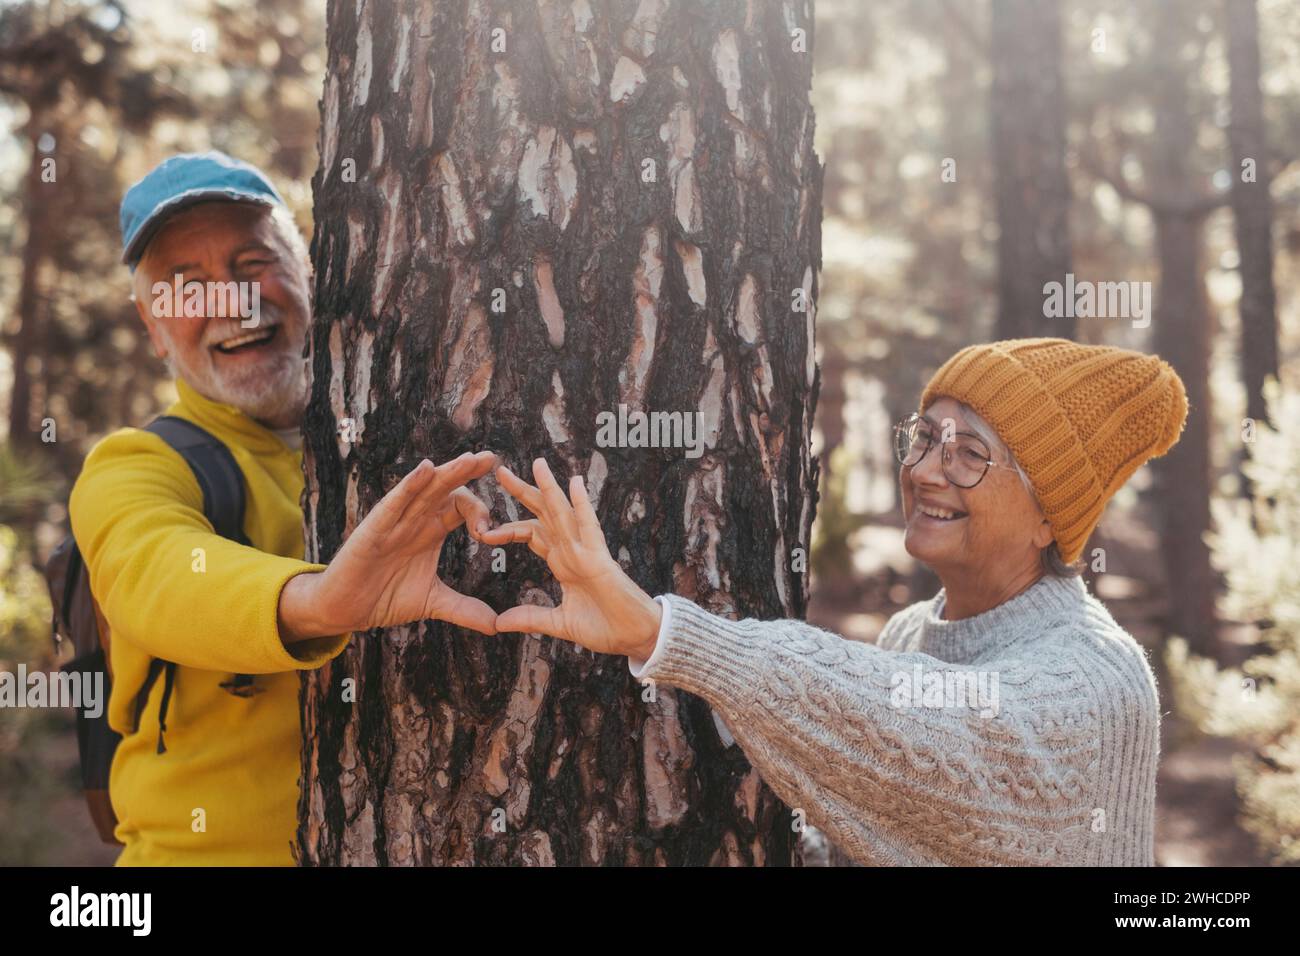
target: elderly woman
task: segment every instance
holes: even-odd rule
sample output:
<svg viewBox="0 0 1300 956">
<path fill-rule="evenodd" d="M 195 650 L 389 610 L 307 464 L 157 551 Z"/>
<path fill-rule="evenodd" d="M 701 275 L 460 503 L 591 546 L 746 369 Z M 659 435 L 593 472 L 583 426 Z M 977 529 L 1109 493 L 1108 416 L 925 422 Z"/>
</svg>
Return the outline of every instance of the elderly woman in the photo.
<svg viewBox="0 0 1300 956">
<path fill-rule="evenodd" d="M 570 480 L 570 503 L 542 459 L 534 463 L 535 488 L 502 468 L 501 483 L 537 516 L 483 534 L 488 543 L 524 541 L 549 564 L 564 592 L 556 608 L 519 606 L 498 616 L 497 631 L 540 631 L 598 652 L 628 655 L 631 673 L 699 695 L 718 711 L 767 784 L 854 859 L 866 864 L 961 865 L 1152 865 L 1159 716 L 1156 684 L 1142 649 L 1090 593 L 1073 567 L 1111 494 L 1144 462 L 1175 443 L 1188 410 L 1183 385 L 1168 364 L 1136 352 L 1035 338 L 975 346 L 959 352 L 937 372 L 922 394 L 919 412 L 897 426 L 906 549 L 938 574 L 943 589 L 891 617 L 875 645 L 850 641 L 799 621 L 724 620 L 675 595 L 649 597 L 630 580 L 611 556 L 580 477 Z"/>
</svg>

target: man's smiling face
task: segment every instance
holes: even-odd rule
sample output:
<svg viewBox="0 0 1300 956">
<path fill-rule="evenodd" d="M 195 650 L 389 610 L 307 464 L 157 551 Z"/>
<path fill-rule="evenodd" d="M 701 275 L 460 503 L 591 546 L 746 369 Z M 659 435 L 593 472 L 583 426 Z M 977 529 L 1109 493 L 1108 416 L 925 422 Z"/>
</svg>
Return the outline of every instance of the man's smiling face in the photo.
<svg viewBox="0 0 1300 956">
<path fill-rule="evenodd" d="M 137 307 L 156 350 L 191 387 L 209 399 L 234 406 L 272 429 L 298 426 L 307 400 L 306 367 L 303 352 L 310 311 L 308 268 L 300 243 L 294 243 L 266 206 L 216 200 L 197 204 L 171 216 L 149 243 L 137 267 Z M 256 283 L 260 310 L 256 324 L 245 327 L 239 315 L 154 315 L 154 283 L 166 283 L 169 300 L 178 274 L 182 283 Z"/>
</svg>

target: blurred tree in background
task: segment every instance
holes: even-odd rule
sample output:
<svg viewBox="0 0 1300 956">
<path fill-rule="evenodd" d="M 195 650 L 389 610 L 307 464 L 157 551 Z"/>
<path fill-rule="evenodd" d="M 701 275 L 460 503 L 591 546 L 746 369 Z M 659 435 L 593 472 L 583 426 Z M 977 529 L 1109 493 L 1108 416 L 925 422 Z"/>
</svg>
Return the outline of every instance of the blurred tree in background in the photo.
<svg viewBox="0 0 1300 956">
<path fill-rule="evenodd" d="M 180 4 L 159 17 L 156 5 L 112 0 L 34 0 L 0 7 L 0 116 L 13 134 L 0 160 L 19 175 L 4 178 L 17 188 L 0 196 L 3 289 L 20 291 L 3 297 L 0 325 L 9 361 L 0 367 L 0 386 L 8 400 L 8 439 L 18 447 L 39 444 L 44 419 L 54 420 L 58 440 L 42 449 L 73 473 L 91 440 L 114 427 L 145 422 L 170 398 L 162 364 L 154 358 L 130 300 L 129 273 L 120 263 L 118 204 L 126 188 L 157 162 L 175 152 L 219 148 L 266 168 L 295 209 L 308 209 L 322 57 L 323 4 L 306 0 Z"/>
<path fill-rule="evenodd" d="M 1106 133 L 1086 146 L 1092 172 L 1125 200 L 1143 205 L 1155 222 L 1159 275 L 1150 346 L 1177 370 L 1187 389 L 1189 414 L 1181 439 L 1169 454 L 1154 463 L 1163 560 L 1168 580 L 1181 584 L 1179 599 L 1170 602 L 1170 626 L 1202 651 L 1212 650 L 1216 637 L 1213 599 L 1215 583 L 1204 538 L 1210 520 L 1210 434 L 1213 424 L 1209 380 L 1211 325 L 1205 282 L 1204 239 L 1207 218 L 1228 200 L 1226 191 L 1212 188 L 1211 177 L 1223 164 L 1222 145 L 1202 135 L 1201 127 L 1213 122 L 1215 92 L 1202 83 L 1213 35 L 1208 3 L 1171 4 L 1147 0 L 1130 5 L 1143 24 L 1123 33 L 1137 48 L 1112 77 L 1130 93 L 1094 103 L 1093 125 Z"/>
<path fill-rule="evenodd" d="M 1002 285 L 1022 278 L 1013 259 L 1007 277 L 993 254 L 1006 226 L 997 178 L 1006 149 L 983 119 L 1030 108 L 1014 98 L 1015 74 L 998 84 L 995 63 L 1013 41 L 996 32 L 998 4 L 903 0 L 869 6 L 823 0 L 818 17 L 838 24 L 819 48 L 815 97 L 822 122 L 819 145 L 827 158 L 824 289 L 820 331 L 824 382 L 818 425 L 829 465 L 828 489 L 842 488 L 848 503 L 824 502 L 823 517 L 853 535 L 896 522 L 895 466 L 888 453 L 888 426 L 913 406 L 929 373 L 958 347 L 999 335 Z M 1191 0 L 1183 4 L 1099 0 L 1061 3 L 1061 66 L 1064 74 L 1071 257 L 1063 259 L 1082 280 L 1152 282 L 1164 322 L 1085 317 L 1054 332 L 1087 341 L 1158 351 L 1178 367 L 1195 399 L 1187 433 L 1164 472 L 1143 470 L 1111 510 L 1157 530 L 1162 561 L 1132 560 L 1150 544 L 1117 519 L 1106 520 L 1094 544 L 1103 548 L 1112 573 L 1143 564 L 1138 592 L 1170 591 L 1163 625 L 1204 645 L 1212 643 L 1215 578 L 1204 541 L 1212 494 L 1240 487 L 1232 477 L 1242 452 L 1235 427 L 1263 379 L 1231 368 L 1261 336 L 1241 337 L 1234 310 L 1244 269 L 1226 209 L 1235 180 L 1227 133 L 1234 113 L 1229 98 L 1227 16 L 1243 16 L 1224 8 L 1222 0 Z M 1235 110 L 1257 142 L 1297 144 L 1296 7 L 1266 0 L 1259 12 L 1257 87 L 1269 92 L 1256 116 L 1248 105 Z M 1279 146 L 1268 155 L 1278 227 L 1294 219 L 1298 183 Z M 1296 333 L 1285 329 L 1273 351 L 1293 358 Z M 1295 267 L 1285 255 L 1277 264 L 1278 282 Z M 953 160 L 957 179 L 945 182 L 944 161 Z M 842 482 L 833 477 L 838 467 L 851 469 Z M 1246 270 L 1265 272 L 1253 258 Z"/>
<path fill-rule="evenodd" d="M 67 493 L 93 440 L 118 427 L 144 424 L 175 397 L 163 364 L 154 356 L 131 301 L 129 272 L 120 263 L 119 202 L 127 187 L 159 161 L 172 153 L 220 148 L 266 168 L 307 231 L 324 46 L 323 0 L 231 0 L 169 4 L 107 0 L 33 0 L 0 5 L 0 181 L 0 670 L 53 667 L 48 600 L 36 566 L 65 530 Z M 71 712 L 0 708 L 0 818 L 10 824 L 0 842 L 0 863 L 111 862 L 84 821 Z"/>
<path fill-rule="evenodd" d="M 1041 336 L 1074 338 L 1076 322 L 1072 311 L 1065 316 L 1047 318 L 1043 313 L 1044 284 L 1063 281 L 1072 268 L 1068 222 L 1072 198 L 1066 163 L 1066 93 L 1062 75 L 1061 0 L 991 0 L 990 54 L 993 77 L 989 97 L 990 134 L 996 178 L 995 198 L 999 235 L 999 305 L 997 335 L 999 339 Z"/>
<path fill-rule="evenodd" d="M 1221 20 L 1226 35 L 1230 80 L 1230 111 L 1227 131 L 1231 154 L 1231 196 L 1241 284 L 1239 307 L 1241 374 L 1246 394 L 1246 417 L 1266 422 L 1268 415 L 1264 394 L 1266 382 L 1278 375 L 1278 343 L 1277 302 L 1274 279 L 1272 182 L 1276 157 L 1270 150 L 1263 104 L 1257 0 L 1224 0 Z M 1253 494 L 1243 473 L 1243 491 L 1248 498 Z"/>
</svg>

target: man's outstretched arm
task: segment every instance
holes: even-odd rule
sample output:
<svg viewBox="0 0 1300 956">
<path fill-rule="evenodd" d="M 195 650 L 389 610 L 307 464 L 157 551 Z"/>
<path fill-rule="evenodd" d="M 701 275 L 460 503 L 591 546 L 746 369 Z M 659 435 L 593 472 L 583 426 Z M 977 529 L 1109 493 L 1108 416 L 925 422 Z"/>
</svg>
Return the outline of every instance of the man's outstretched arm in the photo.
<svg viewBox="0 0 1300 956">
<path fill-rule="evenodd" d="M 188 466 L 156 436 L 140 431 L 123 431 L 100 443 L 88 459 L 70 500 L 71 523 L 89 569 L 92 588 L 117 637 L 134 644 L 152 656 L 201 669 L 257 674 L 318 666 L 341 651 L 351 631 L 409 612 L 400 623 L 433 614 L 491 631 L 495 616 L 486 606 L 468 607 L 436 579 L 437 551 L 447 533 L 472 514 L 471 533 L 485 520 L 465 497 L 449 493 L 492 467 L 492 455 L 468 456 L 436 468 L 426 462 L 389 493 L 358 526 L 329 567 L 260 551 L 217 536 L 202 511 L 202 494 Z M 411 558 L 424 547 L 423 560 Z M 423 529 L 408 526 L 421 520 Z"/>
</svg>

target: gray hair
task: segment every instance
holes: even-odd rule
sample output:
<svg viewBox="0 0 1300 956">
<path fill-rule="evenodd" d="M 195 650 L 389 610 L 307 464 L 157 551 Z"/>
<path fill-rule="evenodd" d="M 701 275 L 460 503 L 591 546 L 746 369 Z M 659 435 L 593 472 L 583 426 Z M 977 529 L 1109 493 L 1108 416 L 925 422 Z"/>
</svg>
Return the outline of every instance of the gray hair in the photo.
<svg viewBox="0 0 1300 956">
<path fill-rule="evenodd" d="M 1038 497 L 1030 479 L 1010 449 L 986 420 L 967 404 L 957 401 L 958 407 L 967 421 L 971 431 L 981 438 L 991 450 L 992 457 L 1014 469 L 1026 490 L 1037 501 Z M 1049 545 L 1041 550 L 1040 554 L 1043 572 L 1052 576 L 1064 578 L 1079 576 L 1082 572 L 1081 562 L 1068 563 L 1064 560 L 1057 543 L 1054 539 Z"/>
</svg>

